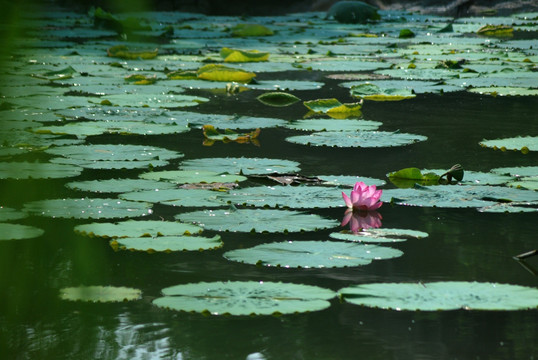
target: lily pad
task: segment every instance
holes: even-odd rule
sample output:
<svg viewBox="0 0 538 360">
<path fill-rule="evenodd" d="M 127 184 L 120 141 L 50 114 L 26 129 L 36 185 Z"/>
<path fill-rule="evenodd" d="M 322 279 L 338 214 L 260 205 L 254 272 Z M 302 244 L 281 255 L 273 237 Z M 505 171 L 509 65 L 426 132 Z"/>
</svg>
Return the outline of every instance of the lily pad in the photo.
<svg viewBox="0 0 538 360">
<path fill-rule="evenodd" d="M 162 236 L 178 236 L 202 233 L 202 228 L 194 225 L 171 221 L 141 220 L 129 220 L 125 221 L 112 223 L 94 223 L 78 225 L 73 230 L 82 235 L 91 237 L 114 238 L 159 237 Z"/>
<path fill-rule="evenodd" d="M 327 17 L 334 17 L 335 20 L 341 23 L 349 23 L 354 24 L 361 23 L 365 23 L 371 20 L 379 20 L 380 16 L 377 12 L 377 8 L 369 4 L 367 4 L 361 1 L 338 1 L 331 6 L 327 13 Z"/>
<path fill-rule="evenodd" d="M 56 147 L 45 150 L 49 154 L 64 156 L 73 159 L 92 161 L 129 161 L 152 160 L 166 160 L 183 157 L 181 153 L 157 147 L 138 145 L 116 145 L 101 144 L 97 145 L 79 145 Z"/>
<path fill-rule="evenodd" d="M 161 182 L 152 180 L 138 179 L 109 179 L 105 180 L 99 180 L 79 181 L 67 183 L 65 186 L 70 189 L 74 190 L 98 193 L 120 193 L 145 190 L 162 190 L 176 187 L 173 183 Z"/>
<path fill-rule="evenodd" d="M 333 99 L 324 99 L 312 100 L 303 102 L 304 105 L 310 110 L 315 113 L 322 113 L 339 118 L 345 118 L 349 116 L 360 116 L 362 104 L 360 103 L 355 103 L 343 104 L 336 99 L 332 98 Z"/>
<path fill-rule="evenodd" d="M 107 95 L 104 99 L 97 104 L 104 105 L 108 104 L 114 107 L 145 107 L 168 108 L 187 107 L 196 106 L 202 103 L 209 101 L 209 99 L 204 97 L 179 94 L 148 94 L 140 93 L 135 95 L 131 94 L 115 94 Z"/>
<path fill-rule="evenodd" d="M 454 208 L 479 207 L 494 205 L 499 202 L 520 201 L 538 201 L 538 193 L 533 191 L 495 186 L 475 185 L 448 185 L 431 187 L 415 185 L 413 189 L 392 189 L 384 190 L 381 200 L 401 205 L 433 207 Z"/>
<path fill-rule="evenodd" d="M 281 267 L 288 268 L 292 267 L 307 268 L 327 268 L 357 266 L 366 265 L 370 263 L 374 260 L 389 259 L 401 256 L 403 252 L 392 248 L 373 245 L 327 241 L 285 241 L 287 242 L 270 243 L 258 245 L 251 248 L 233 250 L 226 252 L 223 256 L 227 259 L 244 263 L 259 265 L 270 267 Z"/>
<path fill-rule="evenodd" d="M 231 190 L 230 192 L 219 196 L 219 199 L 235 204 L 260 207 L 279 207 L 302 208 L 327 208 L 343 206 L 341 189 L 334 188 L 323 186 L 310 186 L 304 185 L 302 186 L 263 186 L 244 188 Z"/>
<path fill-rule="evenodd" d="M 111 218 L 121 218 L 145 216 L 152 213 L 149 204 L 145 203 L 125 201 L 116 199 L 106 198 L 86 198 L 72 199 L 62 199 L 40 200 L 27 203 L 24 206 L 24 210 L 34 215 L 56 218 L 94 219 Z"/>
<path fill-rule="evenodd" d="M 202 170 L 172 170 L 168 171 L 159 171 L 144 173 L 138 176 L 143 179 L 165 181 L 177 184 L 196 183 L 223 183 L 240 182 L 248 179 L 244 176 L 234 174 L 220 173 L 214 171 Z"/>
<path fill-rule="evenodd" d="M 300 101 L 300 99 L 294 95 L 284 92 L 269 92 L 258 96 L 257 99 L 262 103 L 269 106 L 279 107 L 283 107 L 288 106 Z"/>
<path fill-rule="evenodd" d="M 109 57 L 115 57 L 123 59 L 127 59 L 131 60 L 142 59 L 144 60 L 157 58 L 158 53 L 158 49 L 145 50 L 133 49 L 128 48 L 126 45 L 115 45 L 106 50 Z"/>
<path fill-rule="evenodd" d="M 315 132 L 309 135 L 303 135 L 288 137 L 286 141 L 299 144 L 314 146 L 349 147 L 389 147 L 409 145 L 417 142 L 427 140 L 427 136 L 396 132 L 370 131 L 345 131 L 339 132 L 330 131 L 326 132 Z"/>
<path fill-rule="evenodd" d="M 203 125 L 203 132 L 204 137 L 203 146 L 211 146 L 217 141 L 221 141 L 224 143 L 234 142 L 243 144 L 247 143 L 251 143 L 257 146 L 261 145 L 260 144 L 258 138 L 260 134 L 261 130 L 259 128 L 251 132 L 247 133 L 238 133 L 234 131 L 226 128 L 224 133 L 220 133 L 214 126 L 210 125 Z"/>
<path fill-rule="evenodd" d="M 468 89 L 469 92 L 481 94 L 488 94 L 494 96 L 538 96 L 538 89 L 531 89 L 522 87 L 494 86 L 491 87 L 475 87 Z"/>
<path fill-rule="evenodd" d="M 175 217 L 184 222 L 191 222 L 199 225 L 207 229 L 219 231 L 244 232 L 288 232 L 311 231 L 335 227 L 339 224 L 337 221 L 324 218 L 318 215 L 288 210 L 258 209 L 231 209 L 229 210 L 206 210 L 180 214 Z"/>
<path fill-rule="evenodd" d="M 120 194 L 119 197 L 125 200 L 134 201 L 138 201 L 156 203 L 173 206 L 194 207 L 221 207 L 227 205 L 225 201 L 219 199 L 220 192 L 206 189 L 195 189 L 173 188 L 174 189 L 138 191 Z"/>
<path fill-rule="evenodd" d="M 307 131 L 366 131 L 377 130 L 382 124 L 381 122 L 366 120 L 336 119 L 307 119 L 305 120 L 298 120 L 285 125 L 286 128 Z"/>
<path fill-rule="evenodd" d="M 168 309 L 189 312 L 195 312 L 213 315 L 277 315 L 317 311 L 330 307 L 330 300 L 336 295 L 333 291 L 315 286 L 299 284 L 260 281 L 238 282 L 216 282 L 208 283 L 204 282 L 172 286 L 162 290 L 164 297 L 158 298 L 153 301 L 155 305 Z"/>
<path fill-rule="evenodd" d="M 194 159 L 183 161 L 180 166 L 180 170 L 209 171 L 213 171 L 219 173 L 250 175 L 258 174 L 281 173 L 291 173 L 300 171 L 297 162 L 288 160 L 259 158 L 238 158 L 229 157 L 225 158 L 212 158 Z"/>
<path fill-rule="evenodd" d="M 116 250 L 144 251 L 147 252 L 162 252 L 185 251 L 196 251 L 211 250 L 219 248 L 223 246 L 220 235 L 215 235 L 214 237 L 210 238 L 199 236 L 170 236 L 123 238 L 115 239 L 110 242 L 111 247 Z"/>
<path fill-rule="evenodd" d="M 406 241 L 409 238 L 423 238 L 428 236 L 428 233 L 414 230 L 381 228 L 368 228 L 370 229 L 365 229 L 356 233 L 347 233 L 339 232 L 331 233 L 329 236 L 334 239 L 354 242 L 369 243 L 375 243 L 398 242 Z"/>
<path fill-rule="evenodd" d="M 384 180 L 367 177 L 347 175 L 318 175 L 317 177 L 324 181 L 324 185 L 326 185 L 352 187 L 358 182 L 363 182 L 370 185 L 382 186 L 386 184 Z"/>
<path fill-rule="evenodd" d="M 81 174 L 83 169 L 79 166 L 48 163 L 26 162 L 0 162 L 0 179 L 6 179 L 10 178 L 15 179 L 36 179 L 59 178 L 75 177 Z"/>
<path fill-rule="evenodd" d="M 404 89 L 395 89 L 391 88 L 383 89 L 378 86 L 374 84 L 368 83 L 357 85 L 352 86 L 350 90 L 352 96 L 367 100 L 380 101 L 398 101 L 406 99 L 410 99 L 416 97 L 416 96 L 411 90 L 403 88 Z"/>
<path fill-rule="evenodd" d="M 16 220 L 22 219 L 28 216 L 26 213 L 15 209 L 2 206 L 0 206 L 0 222 Z"/>
<path fill-rule="evenodd" d="M 44 234 L 44 230 L 31 226 L 25 225 L 4 223 L 0 223 L 0 240 L 14 240 L 34 238 L 38 237 Z"/>
<path fill-rule="evenodd" d="M 384 309 L 420 311 L 430 311 L 462 309 L 467 310 L 515 310 L 536 309 L 538 305 L 538 289 L 516 285 L 504 284 L 472 282 L 452 281 L 444 282 L 418 283 L 376 283 L 350 286 L 342 289 L 338 292 L 345 301 L 353 304 Z"/>
<path fill-rule="evenodd" d="M 524 166 L 520 167 L 512 167 L 496 168 L 491 170 L 491 172 L 503 175 L 509 175 L 513 177 L 518 177 L 534 176 L 538 176 L 538 166 Z"/>
<path fill-rule="evenodd" d="M 272 30 L 263 25 L 259 24 L 250 24 L 242 23 L 236 25 L 230 29 L 233 36 L 241 37 L 256 36 L 269 36 L 274 34 Z"/>
<path fill-rule="evenodd" d="M 174 124 L 161 124 L 136 121 L 128 121 L 116 122 L 112 121 L 102 122 L 93 122 L 83 122 L 69 123 L 59 126 L 45 126 L 33 128 L 32 131 L 36 133 L 43 134 L 75 135 L 79 137 L 90 136 L 104 134 L 110 134 L 129 135 L 133 134 L 142 135 L 152 135 L 173 134 L 187 132 L 191 129 L 186 124 L 182 125 Z"/>
<path fill-rule="evenodd" d="M 224 62 L 260 62 L 267 61 L 269 57 L 269 53 L 265 52 L 262 52 L 255 50 L 250 51 L 238 49 L 234 49 L 223 47 L 220 52 L 220 56 L 224 59 Z"/>
<path fill-rule="evenodd" d="M 521 151 L 522 153 L 526 153 L 529 151 L 538 151 L 538 136 L 527 136 L 525 137 L 517 137 L 500 139 L 490 140 L 482 140 L 479 144 L 484 147 L 492 148 L 495 150 L 499 149 L 502 151 L 508 150 L 512 150 Z"/>
<path fill-rule="evenodd" d="M 60 298 L 64 300 L 75 301 L 79 301 L 99 303 L 110 302 L 121 302 L 137 300 L 141 298 L 142 291 L 138 289 L 123 287 L 101 286 L 82 286 L 78 287 L 68 287 L 60 290 Z"/>
<path fill-rule="evenodd" d="M 217 64 L 208 64 L 198 69 L 197 73 L 197 77 L 200 79 L 214 81 L 227 82 L 231 82 L 248 83 L 257 75 L 254 73 L 245 71 L 238 69 Z"/>
</svg>

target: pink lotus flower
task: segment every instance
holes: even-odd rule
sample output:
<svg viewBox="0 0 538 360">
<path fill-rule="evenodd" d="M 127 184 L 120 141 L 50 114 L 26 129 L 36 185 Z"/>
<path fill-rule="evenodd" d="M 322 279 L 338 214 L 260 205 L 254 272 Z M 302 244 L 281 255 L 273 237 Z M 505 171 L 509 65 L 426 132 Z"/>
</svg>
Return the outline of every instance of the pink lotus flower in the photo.
<svg viewBox="0 0 538 360">
<path fill-rule="evenodd" d="M 351 192 L 351 198 L 349 197 L 343 192 L 342 193 L 343 198 L 348 208 L 352 209 L 361 210 L 374 210 L 379 208 L 383 203 L 379 200 L 382 194 L 382 190 L 377 190 L 375 185 L 368 186 L 362 182 L 357 182 Z"/>
<path fill-rule="evenodd" d="M 358 211 L 351 209 L 347 209 L 341 224 L 342 227 L 349 223 L 351 232 L 356 233 L 365 229 L 373 228 L 377 228 L 381 227 L 382 223 L 382 217 L 380 213 L 376 211 Z"/>
</svg>

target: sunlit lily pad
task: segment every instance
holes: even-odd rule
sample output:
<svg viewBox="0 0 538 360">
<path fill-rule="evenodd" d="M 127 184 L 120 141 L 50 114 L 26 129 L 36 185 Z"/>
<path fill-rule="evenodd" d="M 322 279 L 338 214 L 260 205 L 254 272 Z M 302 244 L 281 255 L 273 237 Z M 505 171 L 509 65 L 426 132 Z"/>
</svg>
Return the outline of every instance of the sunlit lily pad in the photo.
<svg viewBox="0 0 538 360">
<path fill-rule="evenodd" d="M 185 251 L 199 251 L 216 249 L 222 247 L 223 243 L 219 235 L 215 235 L 214 237 L 210 238 L 199 236 L 170 236 L 123 238 L 115 239 L 110 242 L 111 247 L 116 250 L 144 251 L 147 252 L 162 252 Z"/>
<path fill-rule="evenodd" d="M 259 209 L 231 209 L 229 210 L 206 210 L 180 214 L 175 217 L 184 222 L 192 222 L 210 230 L 238 232 L 289 232 L 310 231 L 335 227 L 340 224 L 337 221 L 324 218 L 318 215 L 305 213 L 297 211 L 285 210 Z"/>
<path fill-rule="evenodd" d="M 398 257 L 404 254 L 399 250 L 381 246 L 329 241 L 285 241 L 287 242 L 270 243 L 258 245 L 251 248 L 232 250 L 225 253 L 224 257 L 231 260 L 249 264 L 253 264 L 271 267 L 281 267 L 320 268 L 343 267 L 367 265 L 374 260 L 388 259 Z"/>
<path fill-rule="evenodd" d="M 162 290 L 164 297 L 158 298 L 153 301 L 155 305 L 168 309 L 189 312 L 195 312 L 212 315 L 277 315 L 317 311 L 330 307 L 330 300 L 336 295 L 333 291 L 315 286 L 299 284 L 260 281 L 252 282 L 218 282 L 208 283 L 204 282 L 172 286 Z"/>
<path fill-rule="evenodd" d="M 215 81 L 226 82 L 230 82 L 249 83 L 256 75 L 255 73 L 244 71 L 243 70 L 226 66 L 217 64 L 209 64 L 200 68 L 197 72 L 197 76 L 199 79 Z"/>
<path fill-rule="evenodd" d="M 74 177 L 80 175 L 83 169 L 78 166 L 48 163 L 14 162 L 0 162 L 0 178 L 5 179 L 9 178 L 16 179 L 36 179 L 59 178 L 63 178 Z"/>
<path fill-rule="evenodd" d="M 158 54 L 158 49 L 145 50 L 133 49 L 128 48 L 126 45 L 117 45 L 109 48 L 107 51 L 108 56 L 113 57 L 124 59 L 131 59 L 129 60 L 142 59 L 146 60 L 149 59 L 154 59 Z"/>
<path fill-rule="evenodd" d="M 304 186 L 263 186 L 235 189 L 226 194 L 220 195 L 219 198 L 234 204 L 261 207 L 267 206 L 272 207 L 309 208 L 326 208 L 344 206 L 342 200 L 341 189 L 321 186 Z"/>
<path fill-rule="evenodd" d="M 368 83 L 352 86 L 350 90 L 352 96 L 360 98 L 367 100 L 380 101 L 397 101 L 414 98 L 416 96 L 411 90 L 403 88 L 401 89 L 397 89 L 389 88 L 383 89 L 378 86 L 374 84 Z"/>
<path fill-rule="evenodd" d="M 60 298 L 64 300 L 91 302 L 97 303 L 112 302 L 122 302 L 136 300 L 140 299 L 142 291 L 138 289 L 123 287 L 101 286 L 82 286 L 78 287 L 71 287 L 60 289 Z"/>
<path fill-rule="evenodd" d="M 94 180 L 71 182 L 66 184 L 66 187 L 73 190 L 93 192 L 96 193 L 120 193 L 145 190 L 154 190 L 158 189 L 161 190 L 175 187 L 175 185 L 171 183 L 155 181 L 156 180 L 134 179 L 108 179 L 106 180 Z"/>
<path fill-rule="evenodd" d="M 298 120 L 285 125 L 286 128 L 307 131 L 366 131 L 377 130 L 382 124 L 381 122 L 368 120 L 335 119 L 307 119 L 305 120 Z"/>
<path fill-rule="evenodd" d="M 512 167 L 496 168 L 491 170 L 491 172 L 503 175 L 509 175 L 515 177 L 525 177 L 538 176 L 538 166 L 523 166 L 521 167 Z"/>
<path fill-rule="evenodd" d="M 177 184 L 196 183 L 225 183 L 246 181 L 247 177 L 235 174 L 219 173 L 214 171 L 202 170 L 171 170 L 169 171 L 159 171 L 144 173 L 138 176 L 143 179 L 165 181 Z"/>
<path fill-rule="evenodd" d="M 62 199 L 40 200 L 27 203 L 24 206 L 24 210 L 34 215 L 50 217 L 83 219 L 120 218 L 146 216 L 152 212 L 148 203 L 133 202 L 116 199 L 89 198 L 69 199 Z"/>
<path fill-rule="evenodd" d="M 129 220 L 125 221 L 112 223 L 94 223 L 78 225 L 74 228 L 74 231 L 83 235 L 91 237 L 114 238 L 128 238 L 170 236 L 178 236 L 194 234 L 202 232 L 202 228 L 194 225 L 171 221 L 143 220 Z"/>
<path fill-rule="evenodd" d="M 115 107 L 146 107 L 169 108 L 185 107 L 196 106 L 202 103 L 209 101 L 209 99 L 203 97 L 197 96 L 178 94 L 159 94 L 157 93 L 153 95 L 140 93 L 135 95 L 131 94 L 116 94 L 108 95 L 102 99 L 103 101 L 95 102 L 97 104 L 102 104 L 105 100 Z"/>
<path fill-rule="evenodd" d="M 428 187 L 416 185 L 413 189 L 392 189 L 384 190 L 382 197 L 382 201 L 392 202 L 399 205 L 454 208 L 476 207 L 480 207 L 493 205 L 499 202 L 516 201 L 538 201 L 538 193 L 533 191 L 511 188 L 495 186 L 475 185 L 448 185 Z"/>
<path fill-rule="evenodd" d="M 517 137 L 500 139 L 490 140 L 482 140 L 479 144 L 484 147 L 488 147 L 496 150 L 499 149 L 503 151 L 508 150 L 516 150 L 525 153 L 529 151 L 538 151 L 538 136 L 527 136 L 525 137 Z"/>
<path fill-rule="evenodd" d="M 345 131 L 339 132 L 330 131 L 326 132 L 315 132 L 309 135 L 303 135 L 288 137 L 286 141 L 305 145 L 316 146 L 345 147 L 389 147 L 409 145 L 417 142 L 427 140 L 427 136 L 396 132 L 372 131 Z"/>
<path fill-rule="evenodd" d="M 353 242 L 372 243 L 400 242 L 405 241 L 409 238 L 423 238 L 428 236 L 429 234 L 421 231 L 402 229 L 376 228 L 368 228 L 370 229 L 365 229 L 357 233 L 347 233 L 339 232 L 331 233 L 329 237 L 339 240 L 349 241 Z"/>
<path fill-rule="evenodd" d="M 511 187 L 520 188 L 538 191 L 538 176 L 533 176 L 529 177 L 524 177 L 518 178 L 518 180 L 507 183 L 507 185 Z"/>
<path fill-rule="evenodd" d="M 259 128 L 253 131 L 246 133 L 238 133 L 230 129 L 225 129 L 224 133 L 220 133 L 214 126 L 210 125 L 203 125 L 203 134 L 204 138 L 203 145 L 206 146 L 212 146 L 217 141 L 221 141 L 225 143 L 233 142 L 245 144 L 250 143 L 259 147 L 260 143 L 258 139 L 261 132 Z"/>
<path fill-rule="evenodd" d="M 333 99 L 324 99 L 312 100 L 303 102 L 304 105 L 310 110 L 315 113 L 322 113 L 339 118 L 345 118 L 349 116 L 360 116 L 362 104 L 360 103 L 355 103 L 343 104 L 336 99 L 332 98 Z"/>
<path fill-rule="evenodd" d="M 209 171 L 213 171 L 219 173 L 223 173 L 249 175 L 257 174 L 280 173 L 291 173 L 300 171 L 297 162 L 288 160 L 259 158 L 236 158 L 230 157 L 228 158 L 207 158 L 187 160 L 182 162 L 180 166 L 180 170 Z"/>
<path fill-rule="evenodd" d="M 220 52 L 220 56 L 224 59 L 224 62 L 260 62 L 267 61 L 269 57 L 269 53 L 265 52 L 262 52 L 255 50 L 250 51 L 238 49 L 234 49 L 223 47 Z"/>
<path fill-rule="evenodd" d="M 534 212 L 538 212 L 538 201 L 529 202 L 523 201 L 518 202 L 499 203 L 492 205 L 482 207 L 477 209 L 480 212 L 505 213 L 511 213 Z"/>
<path fill-rule="evenodd" d="M 44 234 L 43 230 L 32 226 L 16 224 L 4 223 L 0 223 L 0 240 L 14 240 L 34 238 L 38 237 Z"/>
<path fill-rule="evenodd" d="M 138 145 L 124 145 L 101 144 L 97 145 L 80 145 L 66 146 L 50 148 L 44 151 L 50 154 L 64 156 L 68 158 L 89 161 L 109 161 L 113 162 L 118 161 L 166 160 L 183 157 L 181 153 L 157 147 Z"/>
<path fill-rule="evenodd" d="M 453 310 L 457 309 L 474 310 L 515 310 L 536 309 L 538 305 L 538 289 L 516 285 L 504 284 L 454 281 L 418 283 L 377 283 L 357 285 L 344 288 L 338 292 L 345 301 L 353 304 L 384 309 L 421 311 Z"/>
</svg>

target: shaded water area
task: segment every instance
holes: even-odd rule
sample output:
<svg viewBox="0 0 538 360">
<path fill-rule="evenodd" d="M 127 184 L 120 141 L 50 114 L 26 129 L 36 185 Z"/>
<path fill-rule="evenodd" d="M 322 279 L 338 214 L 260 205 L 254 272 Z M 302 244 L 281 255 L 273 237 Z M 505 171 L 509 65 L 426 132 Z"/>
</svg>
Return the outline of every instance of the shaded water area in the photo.
<svg viewBox="0 0 538 360">
<path fill-rule="evenodd" d="M 497 310 L 401 311 L 358 306 L 334 297 L 324 310 L 280 315 L 221 316 L 170 310 L 155 306 L 152 301 L 161 296 L 161 289 L 180 284 L 223 281 L 282 282 L 317 286 L 335 291 L 352 285 L 374 283 L 427 283 L 437 281 L 476 281 L 538 287 L 538 258 L 530 258 L 522 264 L 512 257 L 537 247 L 537 212 L 479 212 L 476 207 L 449 208 L 393 205 L 388 198 L 381 208 L 382 228 L 411 229 L 428 233 L 427 237 L 389 244 L 404 255 L 360 266 L 309 268 L 266 267 L 240 263 L 222 257 L 225 252 L 271 242 L 311 240 L 328 241 L 331 233 L 346 230 L 340 226 L 316 231 L 262 233 L 204 230 L 204 236 L 221 235 L 223 246 L 215 250 L 167 252 L 115 251 L 107 239 L 84 236 L 72 230 L 76 225 L 125 219 L 83 219 L 39 216 L 35 213 L 12 223 L 30 225 L 44 230 L 44 234 L 35 238 L 0 242 L 0 355 L 6 359 L 411 359 L 537 359 L 538 310 Z M 538 166 L 537 152 L 501 151 L 479 146 L 480 140 L 538 135 L 538 103 L 535 96 L 494 96 L 461 90 L 441 93 L 419 93 L 415 98 L 399 101 L 364 101 L 361 118 L 381 122 L 380 131 L 398 131 L 426 136 L 427 140 L 404 146 L 363 148 L 301 145 L 284 140 L 300 132 L 283 127 L 261 128 L 258 145 L 230 142 L 204 146 L 201 126 L 191 126 L 188 132 L 158 135 L 101 134 L 82 138 L 84 144 L 131 144 L 163 148 L 185 154 L 154 170 L 176 170 L 186 160 L 223 157 L 286 159 L 299 163 L 301 175 L 353 175 L 385 180 L 382 190 L 396 189 L 386 174 L 409 166 L 421 169 L 448 169 L 457 162 L 470 171 L 486 172 L 498 167 Z M 256 81 L 290 80 L 322 83 L 319 87 L 289 91 L 302 100 L 287 107 L 268 107 L 255 98 L 268 91 L 255 89 L 231 94 L 224 92 L 225 83 L 218 84 L 218 90 L 186 87 L 182 94 L 209 99 L 195 106 L 164 109 L 173 117 L 185 116 L 180 111 L 281 119 L 288 123 L 303 118 L 308 111 L 302 101 L 335 98 L 346 104 L 358 100 L 330 74 L 346 74 L 354 71 L 283 70 L 257 73 Z M 77 177 L 54 179 L 1 179 L 1 206 L 21 210 L 27 202 L 46 199 L 97 197 L 115 198 L 119 193 L 95 193 L 68 189 L 65 184 L 76 180 L 135 179 L 150 169 L 85 169 Z M 58 36 L 69 45 L 34 43 L 16 50 L 5 66 L 7 78 L 13 81 L 19 70 L 28 79 L 29 74 L 66 66 L 38 67 L 47 46 L 51 46 L 51 57 L 72 56 L 71 52 L 101 52 L 101 58 L 81 57 L 80 69 L 74 82 L 93 65 L 108 65 L 105 59 L 107 48 L 122 40 L 107 33 L 77 42 Z M 139 300 L 115 303 L 97 303 L 61 300 L 60 289 L 82 285 L 105 285 L 141 289 L 142 295 Z M 8 84 L 1 88 L 5 107 L 0 113 L 4 126 L 3 141 L 9 144 L 11 128 L 4 124 L 14 119 L 12 111 L 27 111 L 10 93 Z M 205 208 L 155 204 L 150 214 L 136 219 L 174 221 L 177 215 Z M 2 161 L 49 161 L 53 156 L 42 152 L 43 143 L 21 154 L 5 155 Z M 331 207 L 300 210 L 340 222 L 345 212 L 343 200 Z M 80 87 L 48 82 L 24 85 L 37 94 L 57 94 L 57 90 L 72 91 Z M 158 85 L 166 85 L 164 72 L 156 61 L 142 70 L 144 74 L 158 73 Z M 257 185 L 280 186 L 270 180 L 250 177 L 239 188 Z M 239 19 L 214 17 L 201 20 L 208 23 L 234 23 Z M 60 107 L 53 111 L 27 104 L 33 113 L 59 113 Z M 143 63 L 139 59 L 122 63 L 130 71 Z M 531 63 L 538 58 L 532 48 L 523 54 Z M 171 56 L 166 65 L 171 71 L 178 60 Z M 106 98 L 108 94 L 87 98 L 97 103 Z M 228 47 L 227 37 L 213 43 Z M 50 18 L 63 20 L 61 9 Z M 165 50 L 173 55 L 173 40 Z M 33 48 L 38 63 L 30 62 Z M 125 73 L 116 76 L 121 87 Z M 357 31 L 351 25 L 342 31 Z M 55 28 L 42 26 L 42 32 Z M 99 84 L 105 94 L 108 86 Z M 65 135 L 59 139 L 77 139 Z M 338 190 L 349 192 L 349 186 Z"/>
</svg>

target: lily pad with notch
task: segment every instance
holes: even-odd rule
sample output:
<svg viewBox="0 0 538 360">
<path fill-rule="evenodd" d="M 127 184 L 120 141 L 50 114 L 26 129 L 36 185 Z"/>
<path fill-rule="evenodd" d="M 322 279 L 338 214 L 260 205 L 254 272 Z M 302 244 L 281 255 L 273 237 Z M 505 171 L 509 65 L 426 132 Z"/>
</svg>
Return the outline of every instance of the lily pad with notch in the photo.
<svg viewBox="0 0 538 360">
<path fill-rule="evenodd" d="M 297 172 L 300 171 L 298 162 L 289 160 L 260 158 L 244 158 L 227 157 L 225 158 L 208 158 L 194 159 L 183 161 L 180 165 L 180 170 L 209 171 L 213 171 L 218 173 L 239 174 L 244 175 Z"/>
<path fill-rule="evenodd" d="M 144 251 L 149 253 L 158 252 L 192 251 L 214 250 L 222 247 L 223 243 L 220 236 L 216 235 L 211 238 L 200 236 L 170 236 L 118 238 L 110 241 L 110 246 L 116 251 L 122 250 L 137 251 Z"/>
<path fill-rule="evenodd" d="M 223 256 L 229 260 L 250 264 L 271 267 L 296 268 L 325 268 L 346 267 L 368 265 L 374 260 L 378 260 L 395 258 L 404 255 L 402 251 L 392 248 L 374 245 L 359 244 L 348 242 L 322 241 L 305 241 L 290 241 L 262 244 L 249 248 L 233 250 L 226 252 Z"/>
<path fill-rule="evenodd" d="M 107 238 L 124 238 L 147 237 L 172 236 L 179 236 L 197 234 L 201 233 L 203 229 L 199 226 L 173 221 L 141 220 L 127 220 L 125 221 L 110 223 L 103 222 L 77 225 L 74 229 L 75 232 L 85 236 Z"/>
<path fill-rule="evenodd" d="M 378 228 L 370 228 L 357 232 L 359 233 L 338 232 L 332 233 L 329 236 L 334 239 L 354 242 L 369 243 L 403 242 L 410 238 L 424 238 L 429 236 L 429 234 L 421 231 L 402 229 Z"/>
<path fill-rule="evenodd" d="M 163 296 L 154 300 L 152 304 L 166 309 L 189 312 L 194 312 L 211 315 L 226 315 L 241 316 L 264 315 L 277 315 L 317 311 L 325 309 L 330 306 L 329 300 L 335 297 L 335 293 L 328 289 L 310 285 L 262 281 L 239 281 L 229 282 L 204 282 L 178 285 L 162 289 Z"/>
<path fill-rule="evenodd" d="M 339 225 L 337 221 L 325 218 L 319 215 L 289 210 L 263 209 L 230 209 L 226 210 L 205 210 L 179 214 L 175 217 L 183 222 L 190 222 L 198 224 L 206 229 L 219 231 L 242 232 L 256 232 L 260 233 L 267 232 L 273 233 L 280 232 L 289 232 L 312 231 L 335 227 Z"/>
<path fill-rule="evenodd" d="M 465 310 L 522 310 L 538 308 L 538 289 L 524 286 L 505 284 L 456 281 L 442 281 L 427 283 L 376 283 L 356 285 L 339 290 L 340 297 L 345 301 L 353 304 L 384 309 L 416 311 L 431 311 L 464 309 Z"/>
<path fill-rule="evenodd" d="M 427 136 L 399 132 L 373 131 L 345 131 L 339 132 L 329 131 L 327 132 L 315 132 L 309 135 L 303 135 L 288 137 L 286 141 L 303 145 L 318 146 L 341 147 L 361 147 L 365 148 L 374 147 L 392 147 L 409 145 L 418 142 L 427 140 Z"/>
</svg>

